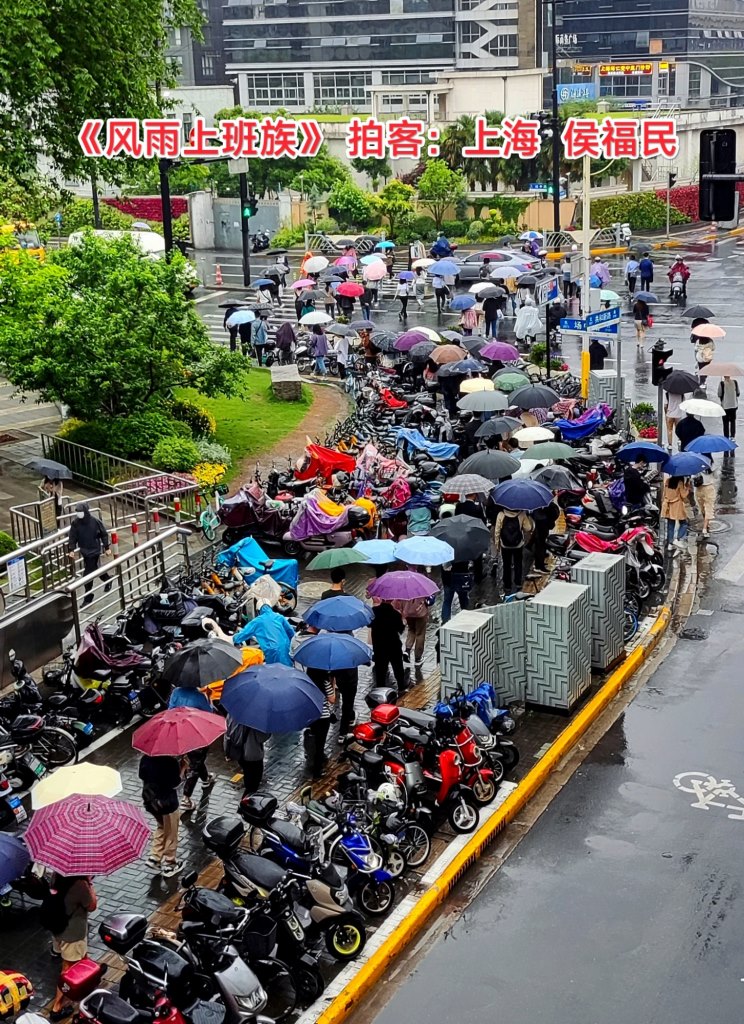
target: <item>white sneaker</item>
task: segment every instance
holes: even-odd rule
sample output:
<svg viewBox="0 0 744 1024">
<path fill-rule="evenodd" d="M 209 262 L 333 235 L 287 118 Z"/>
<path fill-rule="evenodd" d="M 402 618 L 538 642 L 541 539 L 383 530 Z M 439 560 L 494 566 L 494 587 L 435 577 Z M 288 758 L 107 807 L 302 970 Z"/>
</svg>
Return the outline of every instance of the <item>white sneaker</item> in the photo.
<svg viewBox="0 0 744 1024">
<path fill-rule="evenodd" d="M 687 550 L 687 545 L 684 540 L 677 539 L 673 542 L 673 546 L 678 550 L 683 551 Z"/>
<path fill-rule="evenodd" d="M 194 810 L 195 806 L 194 802 L 190 797 L 182 796 L 180 803 L 180 808 L 185 811 L 189 811 Z"/>
</svg>

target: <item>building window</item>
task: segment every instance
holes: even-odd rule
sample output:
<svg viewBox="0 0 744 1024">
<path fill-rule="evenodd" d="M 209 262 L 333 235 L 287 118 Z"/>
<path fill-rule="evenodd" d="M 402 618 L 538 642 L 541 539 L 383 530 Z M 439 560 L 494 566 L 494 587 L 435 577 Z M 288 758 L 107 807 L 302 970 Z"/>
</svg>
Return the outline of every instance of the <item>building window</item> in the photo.
<svg viewBox="0 0 744 1024">
<path fill-rule="evenodd" d="M 168 60 L 175 74 L 180 77 L 183 71 L 183 57 L 179 55 L 173 55 L 168 57 Z"/>
<path fill-rule="evenodd" d="M 215 76 L 215 56 L 212 54 L 203 54 L 201 58 L 201 68 L 203 76 L 209 78 Z"/>
<path fill-rule="evenodd" d="M 652 93 L 652 75 L 623 75 L 621 76 L 600 76 L 600 95 L 605 96 L 635 98 L 642 97 L 650 97 Z"/>
<path fill-rule="evenodd" d="M 674 96 L 676 93 L 676 66 L 671 66 L 668 72 L 659 72 L 658 83 L 658 94 L 661 96 Z"/>
<path fill-rule="evenodd" d="M 323 106 L 351 106 L 357 109 L 370 107 L 370 99 L 366 90 L 371 83 L 371 74 L 355 72 L 329 72 L 316 74 L 314 80 L 314 87 L 316 104 Z"/>
<path fill-rule="evenodd" d="M 690 66 L 689 71 L 688 92 L 689 98 L 699 98 L 701 93 L 701 70 L 699 66 Z"/>
<path fill-rule="evenodd" d="M 510 34 L 499 34 L 488 41 L 485 47 L 486 51 L 492 56 L 503 57 L 514 57 L 518 56 L 518 36 Z"/>
<path fill-rule="evenodd" d="M 281 106 L 296 107 L 305 105 L 304 78 L 302 74 L 256 74 L 247 76 L 248 107 L 269 108 L 274 109 Z"/>
<path fill-rule="evenodd" d="M 183 113 L 182 117 L 182 121 L 184 140 L 188 143 L 193 126 L 193 116 L 189 113 Z"/>
<path fill-rule="evenodd" d="M 484 31 L 483 27 L 477 22 L 464 22 L 459 24 L 460 43 L 466 45 L 476 43 L 481 37 Z"/>
<path fill-rule="evenodd" d="M 391 85 L 406 85 L 433 84 L 435 80 L 435 76 L 433 72 L 427 70 L 383 71 L 381 73 L 381 80 L 382 84 Z"/>
<path fill-rule="evenodd" d="M 182 44 L 182 38 L 181 29 L 177 27 L 171 27 L 168 32 L 168 46 L 171 48 L 179 48 Z"/>
</svg>

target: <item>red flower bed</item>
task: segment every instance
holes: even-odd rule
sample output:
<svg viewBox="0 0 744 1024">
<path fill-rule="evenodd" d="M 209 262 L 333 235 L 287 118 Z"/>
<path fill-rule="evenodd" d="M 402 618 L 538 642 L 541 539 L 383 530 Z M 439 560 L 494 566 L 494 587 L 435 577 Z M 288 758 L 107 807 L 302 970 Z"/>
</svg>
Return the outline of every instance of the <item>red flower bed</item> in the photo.
<svg viewBox="0 0 744 1024">
<path fill-rule="evenodd" d="M 648 426 L 639 431 L 639 437 L 643 439 L 653 440 L 657 439 L 657 426 Z"/>
<path fill-rule="evenodd" d="M 139 220 L 156 221 L 163 222 L 161 197 L 133 197 L 126 199 L 110 198 L 103 200 L 108 204 L 129 215 Z M 173 219 L 187 212 L 187 199 L 183 197 L 171 197 L 171 208 Z"/>
</svg>

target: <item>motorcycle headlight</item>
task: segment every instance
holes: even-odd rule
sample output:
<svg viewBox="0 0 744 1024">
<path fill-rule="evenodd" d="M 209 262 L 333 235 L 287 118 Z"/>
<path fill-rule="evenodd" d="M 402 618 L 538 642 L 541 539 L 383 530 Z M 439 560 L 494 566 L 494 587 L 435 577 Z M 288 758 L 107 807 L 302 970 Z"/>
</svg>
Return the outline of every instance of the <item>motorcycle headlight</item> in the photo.
<svg viewBox="0 0 744 1024">
<path fill-rule="evenodd" d="M 360 869 L 366 872 L 378 871 L 382 864 L 382 858 L 377 854 L 372 851 L 368 853 L 354 855 L 359 862 Z"/>
<path fill-rule="evenodd" d="M 267 995 L 263 988 L 259 985 L 253 992 L 247 995 L 235 996 L 235 1001 L 241 1010 L 248 1012 L 256 1012 L 262 1008 L 267 1002 Z"/>
</svg>

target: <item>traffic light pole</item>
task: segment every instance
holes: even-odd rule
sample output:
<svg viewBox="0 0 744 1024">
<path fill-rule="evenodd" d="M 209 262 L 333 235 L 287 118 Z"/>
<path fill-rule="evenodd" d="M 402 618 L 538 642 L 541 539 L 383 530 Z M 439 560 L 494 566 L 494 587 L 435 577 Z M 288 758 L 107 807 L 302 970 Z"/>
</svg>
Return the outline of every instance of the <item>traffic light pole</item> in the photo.
<svg viewBox="0 0 744 1024">
<path fill-rule="evenodd" d="M 557 49 L 556 0 L 551 0 L 551 64 L 552 86 L 552 176 L 553 198 L 553 228 L 556 235 L 555 243 L 553 247 L 555 252 L 560 251 L 557 235 L 561 230 L 560 199 L 560 168 L 561 146 L 559 112 Z"/>
<path fill-rule="evenodd" d="M 245 211 L 248 204 L 248 178 L 246 173 L 239 173 L 239 188 L 241 223 L 242 263 L 243 279 L 243 283 L 245 287 L 249 287 L 251 282 L 250 267 L 250 229 L 249 218 L 245 215 Z"/>
<path fill-rule="evenodd" d="M 670 218 L 671 196 L 671 176 L 668 176 L 668 180 L 666 192 L 666 238 L 670 239 Z"/>
</svg>

